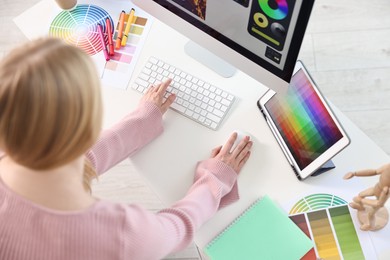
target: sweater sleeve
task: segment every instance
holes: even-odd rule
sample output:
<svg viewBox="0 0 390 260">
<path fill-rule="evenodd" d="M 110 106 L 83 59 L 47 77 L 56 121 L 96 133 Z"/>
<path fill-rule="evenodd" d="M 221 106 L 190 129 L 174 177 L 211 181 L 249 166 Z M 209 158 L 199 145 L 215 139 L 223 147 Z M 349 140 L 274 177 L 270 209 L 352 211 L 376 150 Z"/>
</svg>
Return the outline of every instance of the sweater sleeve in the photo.
<svg viewBox="0 0 390 260">
<path fill-rule="evenodd" d="M 103 131 L 100 137 L 93 147 L 86 153 L 86 157 L 90 160 L 92 164 L 95 168 L 98 175 L 103 173 L 118 163 L 136 152 L 158 136 L 163 131 L 162 122 L 162 114 L 159 108 L 154 104 L 150 102 L 142 101 L 136 110 L 124 117 L 121 121 L 110 128 Z"/>
<path fill-rule="evenodd" d="M 143 210 L 141 215 L 136 213 L 137 217 L 132 214 L 127 215 L 127 219 L 128 225 L 125 225 L 126 234 L 129 240 L 125 249 L 130 259 L 160 259 L 169 254 L 184 249 L 193 240 L 194 234 L 201 226 L 204 223 L 212 217 L 220 207 L 224 206 L 238 199 L 238 195 L 236 185 L 237 173 L 230 167 L 224 163 L 215 159 L 210 159 L 198 163 L 196 170 L 195 179 L 193 184 L 184 198 L 177 202 L 169 208 L 162 210 L 155 214 Z"/>
</svg>

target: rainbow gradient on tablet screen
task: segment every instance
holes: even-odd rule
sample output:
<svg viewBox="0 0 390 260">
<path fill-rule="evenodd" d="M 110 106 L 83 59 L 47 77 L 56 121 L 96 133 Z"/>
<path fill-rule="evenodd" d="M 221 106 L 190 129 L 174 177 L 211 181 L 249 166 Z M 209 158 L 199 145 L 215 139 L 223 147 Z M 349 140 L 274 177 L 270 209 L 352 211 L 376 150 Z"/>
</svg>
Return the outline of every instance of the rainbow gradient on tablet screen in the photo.
<svg viewBox="0 0 390 260">
<path fill-rule="evenodd" d="M 266 106 L 281 135 L 296 161 L 300 169 L 303 169 L 343 137 L 342 134 L 331 117 L 319 96 L 313 88 L 310 82 L 306 77 L 305 73 L 300 69 L 292 78 L 286 96 L 281 96 L 275 95 L 272 99 L 267 102 Z"/>
</svg>

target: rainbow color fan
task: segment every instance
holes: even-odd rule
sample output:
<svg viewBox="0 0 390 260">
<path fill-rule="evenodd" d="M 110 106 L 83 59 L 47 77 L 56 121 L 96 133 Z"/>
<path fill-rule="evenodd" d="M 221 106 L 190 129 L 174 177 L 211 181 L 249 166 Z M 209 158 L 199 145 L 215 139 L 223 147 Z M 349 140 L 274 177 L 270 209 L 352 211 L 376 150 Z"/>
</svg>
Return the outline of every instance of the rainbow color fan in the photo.
<svg viewBox="0 0 390 260">
<path fill-rule="evenodd" d="M 330 194 L 320 193 L 316 193 L 318 194 L 313 194 L 305 197 L 299 200 L 291 209 L 289 213 L 290 215 L 298 213 L 307 212 L 341 205 L 346 205 L 347 201 L 337 196 Z"/>
<path fill-rule="evenodd" d="M 103 49 L 99 39 L 97 25 L 101 24 L 103 28 L 103 33 L 107 32 L 105 19 L 109 18 L 111 22 L 112 28 L 114 28 L 114 24 L 110 15 L 103 9 L 94 5 L 81 4 L 71 11 L 62 11 L 56 16 L 50 26 L 49 35 L 52 36 L 64 39 L 67 43 L 78 47 L 82 49 L 91 56 L 99 52 Z"/>
</svg>

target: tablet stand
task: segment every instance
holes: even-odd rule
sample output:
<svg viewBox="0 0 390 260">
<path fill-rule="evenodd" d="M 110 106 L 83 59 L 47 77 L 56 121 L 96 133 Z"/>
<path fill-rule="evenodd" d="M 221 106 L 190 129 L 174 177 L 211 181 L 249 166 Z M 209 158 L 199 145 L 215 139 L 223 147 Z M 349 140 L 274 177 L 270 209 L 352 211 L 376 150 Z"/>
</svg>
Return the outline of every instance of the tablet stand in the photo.
<svg viewBox="0 0 390 260">
<path fill-rule="evenodd" d="M 324 164 L 324 165 L 314 172 L 311 176 L 317 176 L 321 174 L 334 168 L 335 168 L 335 166 L 333 162 L 331 161 L 333 160 L 329 160 L 329 161 Z"/>
</svg>

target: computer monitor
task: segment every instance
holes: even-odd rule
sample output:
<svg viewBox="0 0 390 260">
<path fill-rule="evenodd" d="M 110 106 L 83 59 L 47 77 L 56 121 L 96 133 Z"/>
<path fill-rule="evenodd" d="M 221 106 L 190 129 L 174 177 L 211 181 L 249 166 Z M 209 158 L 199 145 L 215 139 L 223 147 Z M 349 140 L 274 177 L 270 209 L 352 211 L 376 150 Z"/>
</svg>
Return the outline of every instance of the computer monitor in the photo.
<svg viewBox="0 0 390 260">
<path fill-rule="evenodd" d="M 291 78 L 314 2 L 314 0 L 132 0 L 138 6 L 184 35 L 197 44 L 268 87 L 278 92 L 285 90 Z M 197 54 L 208 58 L 210 55 Z"/>
</svg>

